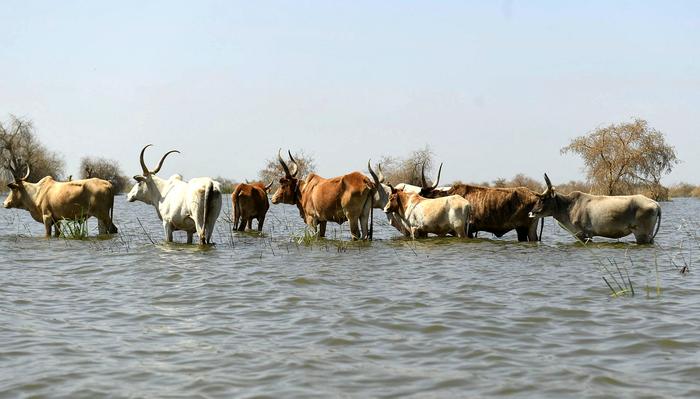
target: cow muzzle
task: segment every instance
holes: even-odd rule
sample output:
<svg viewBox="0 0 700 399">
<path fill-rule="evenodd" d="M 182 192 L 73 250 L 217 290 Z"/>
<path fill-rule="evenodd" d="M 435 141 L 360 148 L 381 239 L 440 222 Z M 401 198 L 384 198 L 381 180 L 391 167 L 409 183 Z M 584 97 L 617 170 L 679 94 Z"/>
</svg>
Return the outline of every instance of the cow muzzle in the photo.
<svg viewBox="0 0 700 399">
<path fill-rule="evenodd" d="M 529 218 L 537 218 L 538 216 L 538 215 L 534 213 L 532 211 L 528 213 Z"/>
</svg>

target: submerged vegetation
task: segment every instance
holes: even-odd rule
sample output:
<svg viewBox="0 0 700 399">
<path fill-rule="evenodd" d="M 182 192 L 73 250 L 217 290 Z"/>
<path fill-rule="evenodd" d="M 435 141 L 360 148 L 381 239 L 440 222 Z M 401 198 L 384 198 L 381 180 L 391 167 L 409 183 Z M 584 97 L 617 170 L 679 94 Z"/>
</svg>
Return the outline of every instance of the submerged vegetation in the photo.
<svg viewBox="0 0 700 399">
<path fill-rule="evenodd" d="M 83 218 L 74 220 L 68 219 L 63 219 L 59 222 L 60 228 L 60 236 L 65 239 L 84 240 L 88 238 L 88 228 L 87 219 Z"/>
</svg>

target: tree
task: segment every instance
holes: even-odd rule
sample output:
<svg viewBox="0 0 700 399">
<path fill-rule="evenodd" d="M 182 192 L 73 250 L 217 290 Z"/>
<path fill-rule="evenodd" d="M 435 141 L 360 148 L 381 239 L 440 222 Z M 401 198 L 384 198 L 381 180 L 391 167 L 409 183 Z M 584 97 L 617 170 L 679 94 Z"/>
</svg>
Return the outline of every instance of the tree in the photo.
<svg viewBox="0 0 700 399">
<path fill-rule="evenodd" d="M 433 165 L 433 152 L 427 144 L 423 149 L 414 150 L 407 158 L 400 158 L 392 156 L 383 156 L 380 160 L 382 171 L 386 178 L 386 181 L 394 185 L 401 183 L 405 183 L 420 186 L 422 183 L 421 176 L 423 165 L 425 165 L 426 181 L 432 175 Z"/>
<path fill-rule="evenodd" d="M 11 114 L 9 123 L 4 124 L 0 121 L 0 168 L 4 169 L 9 177 L 17 179 L 23 177 L 28 166 L 30 171 L 28 181 L 35 182 L 46 176 L 51 176 L 58 180 L 62 177 L 64 170 L 64 162 L 58 154 L 47 149 L 38 139 L 35 134 L 32 120 L 22 119 Z"/>
<path fill-rule="evenodd" d="M 221 187 L 221 192 L 225 194 L 230 194 L 234 191 L 236 186 L 238 183 L 237 181 L 233 179 L 220 176 L 219 176 L 214 179 L 214 180 L 220 183 Z"/>
<path fill-rule="evenodd" d="M 124 175 L 117 161 L 98 157 L 83 157 L 80 164 L 81 178 L 85 179 L 90 178 L 99 178 L 111 182 L 116 193 L 124 192 L 129 186 L 129 178 Z"/>
<path fill-rule="evenodd" d="M 569 145 L 561 149 L 561 154 L 570 153 L 577 154 L 583 158 L 588 179 L 594 192 L 609 195 L 618 195 L 632 192 L 641 187 L 646 189 L 654 199 L 665 199 L 668 191 L 660 183 L 662 177 L 670 172 L 679 161 L 676 156 L 674 147 L 667 144 L 661 132 L 648 126 L 647 120 L 635 119 L 630 123 L 613 124 L 598 129 L 587 135 L 574 138 Z"/>
<path fill-rule="evenodd" d="M 284 171 L 276 156 L 272 159 L 268 160 L 266 166 L 258 174 L 260 180 L 266 184 L 272 181 L 274 183 L 271 190 L 274 190 L 278 185 L 279 178 L 286 176 Z M 303 150 L 302 150 L 297 153 L 292 154 L 298 166 L 298 172 L 297 177 L 302 180 L 305 179 L 307 175 L 315 171 L 315 161 L 312 155 L 308 154 Z M 281 154 L 285 162 L 288 162 L 288 156 L 285 154 Z"/>
</svg>

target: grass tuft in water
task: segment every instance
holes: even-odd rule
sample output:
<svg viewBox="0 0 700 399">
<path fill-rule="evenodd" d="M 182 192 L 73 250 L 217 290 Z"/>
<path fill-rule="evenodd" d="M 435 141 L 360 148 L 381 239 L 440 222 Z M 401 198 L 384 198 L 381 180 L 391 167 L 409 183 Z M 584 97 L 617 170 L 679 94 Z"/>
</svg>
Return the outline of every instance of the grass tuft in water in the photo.
<svg viewBox="0 0 700 399">
<path fill-rule="evenodd" d="M 291 234 L 291 240 L 298 245 L 310 246 L 318 240 L 316 233 L 308 228 L 304 228 L 301 232 L 296 232 Z"/>
<path fill-rule="evenodd" d="M 80 240 L 84 240 L 88 238 L 88 227 L 86 218 L 80 218 L 75 220 L 67 219 L 62 219 L 60 222 L 60 237 L 67 239 Z"/>
</svg>

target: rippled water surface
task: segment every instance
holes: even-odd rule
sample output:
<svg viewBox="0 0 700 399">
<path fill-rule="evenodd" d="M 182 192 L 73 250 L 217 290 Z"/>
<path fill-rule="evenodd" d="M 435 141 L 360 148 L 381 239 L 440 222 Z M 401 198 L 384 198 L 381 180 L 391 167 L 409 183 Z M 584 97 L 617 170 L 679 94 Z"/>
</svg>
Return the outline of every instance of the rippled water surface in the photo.
<svg viewBox="0 0 700 399">
<path fill-rule="evenodd" d="M 477 240 L 435 239 L 413 242 L 398 237 L 379 212 L 375 213 L 375 242 L 351 244 L 347 226 L 329 225 L 328 239 L 309 245 L 299 243 L 303 226 L 295 207 L 272 206 L 263 238 L 250 233 L 230 233 L 228 223 L 219 222 L 215 248 L 207 249 L 181 244 L 166 245 L 154 208 L 117 197 L 115 216 L 121 234 L 113 239 L 80 241 L 42 238 L 43 227 L 23 211 L 0 209 L 0 397 L 359 397 L 700 397 L 700 285 L 693 265 L 700 260 L 697 223 L 700 212 L 699 200 L 683 199 L 663 204 L 664 219 L 655 246 L 635 246 L 631 237 L 618 241 L 600 240 L 586 247 L 577 244 L 550 219 L 546 224 L 541 244 L 518 243 L 512 233 L 498 240 L 484 235 Z M 611 261 L 628 270 L 635 296 L 612 298 L 604 276 L 614 284 L 603 263 L 621 280 Z M 683 275 L 677 269 L 691 262 L 690 273 Z"/>
</svg>

